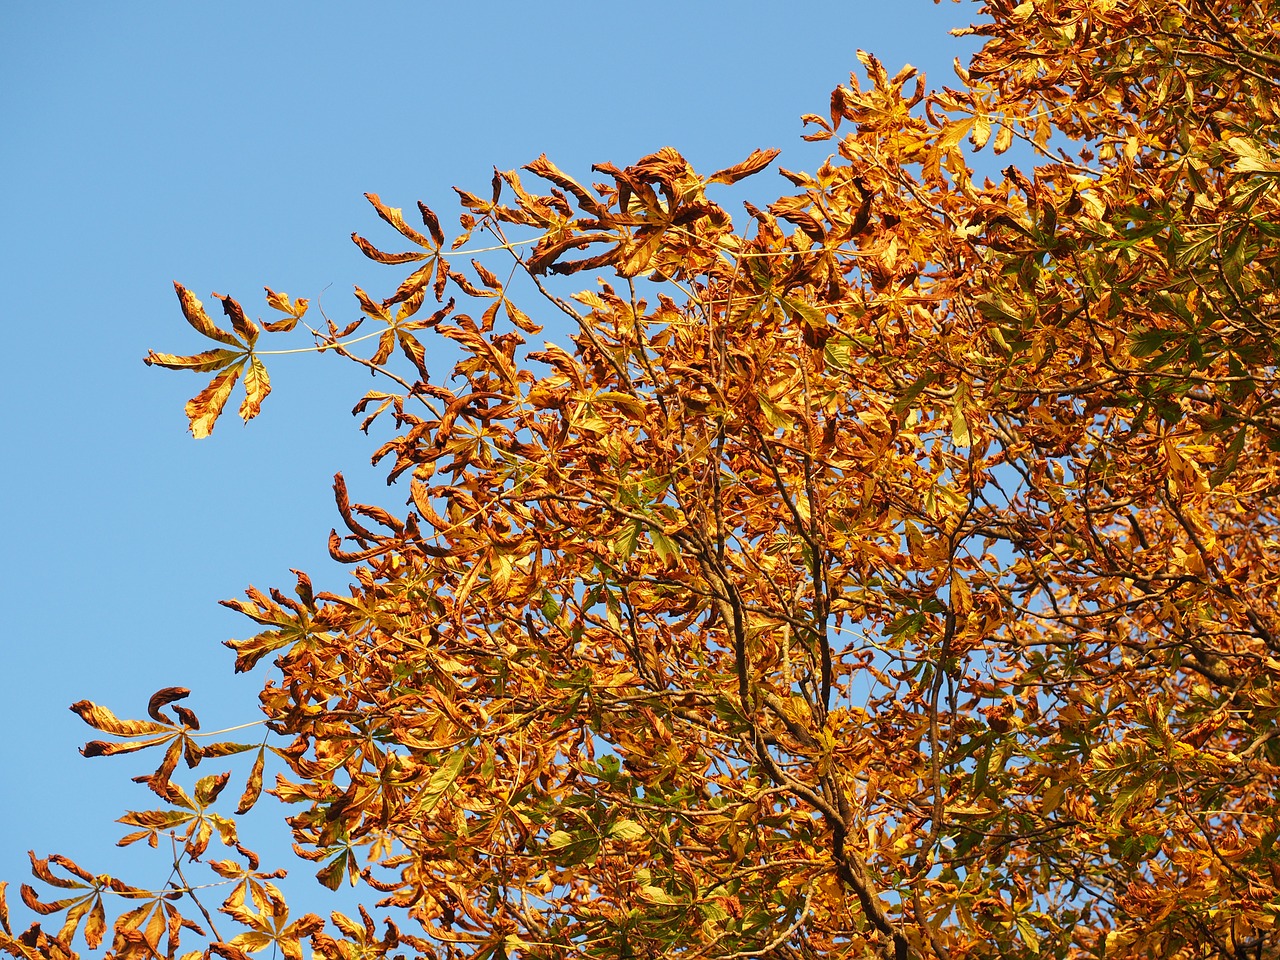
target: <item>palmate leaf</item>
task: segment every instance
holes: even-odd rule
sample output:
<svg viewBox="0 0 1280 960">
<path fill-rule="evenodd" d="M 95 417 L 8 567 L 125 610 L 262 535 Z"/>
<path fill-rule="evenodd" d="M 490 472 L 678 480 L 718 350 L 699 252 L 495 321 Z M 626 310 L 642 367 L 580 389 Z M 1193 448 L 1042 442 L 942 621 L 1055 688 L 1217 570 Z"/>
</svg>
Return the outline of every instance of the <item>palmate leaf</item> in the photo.
<svg viewBox="0 0 1280 960">
<path fill-rule="evenodd" d="M 305 315 L 310 301 L 306 298 L 299 298 L 292 302 L 288 294 L 275 291 L 266 286 L 266 299 L 269 306 L 290 316 L 284 320 L 263 323 L 264 328 L 271 332 L 286 332 L 293 329 L 296 324 Z"/>
<path fill-rule="evenodd" d="M 222 413 L 237 381 L 243 376 L 245 395 L 238 412 L 242 420 L 247 421 L 257 416 L 271 389 L 266 367 L 254 352 L 262 328 L 247 316 L 239 302 L 231 297 L 214 294 L 222 303 L 224 312 L 232 321 L 234 334 L 217 327 L 208 316 L 201 302 L 186 288 L 175 281 L 174 285 L 185 317 L 193 328 L 208 337 L 236 349 L 220 348 L 189 355 L 181 355 L 149 351 L 143 360 L 147 365 L 197 372 L 212 372 L 216 374 L 205 388 L 184 405 L 191 433 L 197 440 L 209 436 Z M 265 323 L 268 331 L 286 331 L 292 329 L 307 310 L 308 302 L 304 297 L 292 302 L 287 295 L 266 288 L 268 305 L 290 315 L 288 320 Z"/>
</svg>

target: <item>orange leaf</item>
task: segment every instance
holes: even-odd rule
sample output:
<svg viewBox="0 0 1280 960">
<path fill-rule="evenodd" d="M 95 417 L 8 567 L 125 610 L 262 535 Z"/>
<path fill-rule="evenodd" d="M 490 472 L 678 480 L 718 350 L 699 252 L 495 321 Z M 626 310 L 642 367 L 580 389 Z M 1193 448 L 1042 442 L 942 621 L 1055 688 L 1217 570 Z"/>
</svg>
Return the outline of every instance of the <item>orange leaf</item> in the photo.
<svg viewBox="0 0 1280 960">
<path fill-rule="evenodd" d="M 418 251 L 412 251 L 400 253 L 388 253 L 380 250 L 353 231 L 351 235 L 352 241 L 358 246 L 365 256 L 379 263 L 391 265 L 424 260 L 432 255 Z"/>
<path fill-rule="evenodd" d="M 105 913 L 101 898 L 94 898 L 92 909 L 85 924 L 84 937 L 87 944 L 91 949 L 97 949 L 101 944 L 106 926 Z"/>
<path fill-rule="evenodd" d="M 262 792 L 265 749 L 260 748 L 251 770 L 245 789 L 240 798 L 236 813 L 242 815 L 248 812 L 257 802 Z"/>
<path fill-rule="evenodd" d="M 235 351 L 222 348 L 191 355 L 183 356 L 149 351 L 143 362 L 149 366 L 155 365 L 170 369 L 185 369 L 197 372 L 212 372 L 222 369 L 231 363 L 244 356 L 244 351 Z"/>
<path fill-rule="evenodd" d="M 307 311 L 310 301 L 306 298 L 300 298 L 296 301 L 291 302 L 287 294 L 274 291 L 265 286 L 268 305 L 275 309 L 290 315 L 289 319 L 263 323 L 266 330 L 273 332 L 286 332 L 293 329 L 296 324 Z"/>
<path fill-rule="evenodd" d="M 707 183 L 731 184 L 761 171 L 779 155 L 781 151 L 775 148 L 765 150 L 755 149 L 748 158 L 732 166 L 717 171 L 707 178 Z"/>
<path fill-rule="evenodd" d="M 230 333 L 216 326 L 204 310 L 202 302 L 183 286 L 174 281 L 174 285 L 184 315 L 193 328 L 205 336 L 234 347 L 241 347 L 240 342 Z"/>
<path fill-rule="evenodd" d="M 388 207 L 384 205 L 377 194 L 366 192 L 365 196 L 374 207 L 380 217 L 392 226 L 404 236 L 421 246 L 429 248 L 433 246 L 430 240 L 406 223 L 401 209 Z"/>
<path fill-rule="evenodd" d="M 170 728 L 164 725 L 147 721 L 120 720 L 108 709 L 83 699 L 71 705 L 69 709 L 94 728 L 116 736 L 136 736 L 169 732 Z"/>
<path fill-rule="evenodd" d="M 82 898 L 76 897 L 67 898 L 49 903 L 41 901 L 33 888 L 24 883 L 20 887 L 20 895 L 23 902 L 30 910 L 42 915 L 48 915 L 70 907 Z"/>
</svg>

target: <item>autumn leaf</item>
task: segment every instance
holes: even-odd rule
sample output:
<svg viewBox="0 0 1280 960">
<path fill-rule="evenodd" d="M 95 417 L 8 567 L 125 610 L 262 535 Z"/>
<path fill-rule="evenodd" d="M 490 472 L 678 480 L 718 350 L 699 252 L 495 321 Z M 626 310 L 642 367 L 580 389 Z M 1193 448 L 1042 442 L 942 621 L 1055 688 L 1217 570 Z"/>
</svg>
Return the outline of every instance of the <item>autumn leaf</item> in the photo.
<svg viewBox="0 0 1280 960">
<path fill-rule="evenodd" d="M 420 203 L 424 233 L 371 193 L 370 204 L 415 249 L 387 253 L 355 234 L 356 246 L 395 275 L 357 288 L 351 317 L 312 331 L 309 345 L 380 381 L 352 388 L 392 496 L 360 504 L 339 475 L 329 553 L 348 570 L 331 588 L 255 589 L 226 605 L 254 622 L 253 636 L 228 642 L 237 672 L 262 671 L 251 745 L 202 735 L 179 687 L 158 692 L 146 721 L 125 721 L 85 700 L 72 707 L 107 738 L 86 745 L 89 757 L 164 747 L 155 771 L 139 778 L 161 802 L 124 813 L 125 844 L 156 845 L 168 890 L 132 893 L 109 950 L 120 960 L 172 957 L 184 909 L 219 918 L 194 951 L 236 960 L 271 949 L 291 960 L 369 957 L 644 956 L 864 958 L 1271 956 L 1275 949 L 1280 577 L 1273 499 L 1280 482 L 1275 279 L 1280 263 L 1273 13 L 1263 5 L 1142 3 L 988 4 L 967 31 L 982 46 L 940 84 L 860 51 L 846 85 L 816 97 L 807 139 L 837 141 L 813 170 L 782 170 L 782 195 L 722 207 L 705 196 L 765 169 L 778 152 L 762 150 L 706 176 L 674 148 L 592 168 L 604 182 L 585 185 L 545 156 L 463 191 L 454 248 L 475 258 L 457 270 L 442 258 L 442 218 Z M 214 375 L 188 409 L 194 435 L 208 435 L 240 375 L 248 420 L 270 390 L 257 350 L 258 326 L 227 296 L 228 334 L 179 286 L 183 316 L 218 349 L 147 361 Z M 291 917 L 279 873 L 239 846 L 236 816 L 271 806 L 284 803 L 295 855 L 325 888 L 365 884 L 396 919 Z M 22 891 L 28 909 L 105 940 L 96 898 L 112 882 L 50 858 L 32 866 L 53 897 Z M 0 949 L 27 960 L 71 960 L 69 944 L 36 928 L 15 940 L 4 919 Z M 179 767 L 257 749 L 248 769 L 190 775 Z M 267 290 L 277 333 L 296 325 L 307 303 Z M 189 876 L 216 839 L 249 862 L 211 859 L 202 881 Z M 235 817 L 213 811 L 232 778 L 245 777 Z M 1001 172 L 974 170 L 987 147 L 1007 157 Z"/>
<path fill-rule="evenodd" d="M 195 440 L 209 436 L 225 405 L 235 384 L 245 367 L 245 361 L 237 364 L 216 375 L 209 385 L 186 404 L 185 411 L 190 423 L 190 430 Z"/>
<path fill-rule="evenodd" d="M 239 410 L 239 416 L 246 422 L 259 414 L 262 403 L 271 390 L 269 377 L 266 368 L 258 357 L 254 356 L 248 362 L 244 376 L 245 397 Z"/>
<path fill-rule="evenodd" d="M 781 153 L 780 149 L 773 148 L 766 150 L 755 149 L 747 159 L 731 166 L 717 171 L 707 178 L 708 183 L 732 184 L 761 171 Z"/>
<path fill-rule="evenodd" d="M 183 314 L 192 327 L 205 336 L 233 347 L 240 348 L 244 346 L 237 337 L 215 325 L 205 311 L 202 302 L 187 289 L 175 281 L 174 286 Z"/>
</svg>

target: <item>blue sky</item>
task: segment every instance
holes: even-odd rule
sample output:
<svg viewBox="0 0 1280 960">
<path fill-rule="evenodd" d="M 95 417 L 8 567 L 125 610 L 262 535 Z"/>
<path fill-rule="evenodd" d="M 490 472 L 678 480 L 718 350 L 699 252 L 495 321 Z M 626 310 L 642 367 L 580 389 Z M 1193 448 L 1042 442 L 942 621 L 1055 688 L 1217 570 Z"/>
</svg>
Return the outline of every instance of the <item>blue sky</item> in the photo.
<svg viewBox="0 0 1280 960">
<path fill-rule="evenodd" d="M 92 733 L 66 706 L 85 697 L 137 717 L 156 688 L 184 684 L 207 729 L 253 721 L 261 673 L 236 679 L 224 639 L 251 634 L 249 622 L 215 604 L 247 586 L 288 585 L 290 566 L 309 570 L 319 586 L 340 590 L 346 575 L 327 555 L 334 472 L 347 474 L 354 499 L 400 507 L 406 497 L 367 466 L 373 447 L 348 414 L 370 382 L 335 357 L 278 358 L 270 367 L 275 393 L 248 429 L 230 416 L 202 443 L 188 437 L 181 405 L 203 385 L 198 376 L 143 367 L 147 349 L 183 353 L 205 348 L 181 319 L 170 281 L 179 280 L 207 302 L 213 290 L 239 297 L 253 316 L 263 314 L 262 286 L 318 299 L 339 323 L 356 318 L 352 283 L 385 297 L 401 276 L 368 263 L 346 237 L 355 229 L 376 242 L 388 235 L 361 195 L 369 190 L 406 209 L 422 198 L 456 224 L 452 185 L 483 189 L 494 166 L 512 169 L 546 152 L 563 170 L 588 180 L 592 162 L 626 163 L 669 143 L 707 172 L 736 162 L 758 147 L 782 147 L 785 167 L 812 168 L 829 148 L 801 143 L 800 113 L 825 112 L 830 90 L 854 69 L 856 48 L 874 51 L 892 74 L 907 61 L 926 71 L 932 84 L 952 83 L 951 58 L 967 59 L 975 44 L 946 35 L 975 16 L 976 5 L 915 0 L 822 2 L 434 3 L 6 3 L 0 13 L 0 175 L 4 184 L 0 311 L 11 347 L 3 382 L 4 498 L 5 695 L 0 701 L 0 879 L 25 880 L 27 849 L 68 854 L 93 872 L 119 870 L 139 885 L 164 880 L 163 862 L 119 854 L 114 818 L 149 795 L 128 778 L 149 771 L 146 755 L 89 761 L 75 751 Z M 776 197 L 788 184 L 767 172 L 751 188 Z M 263 851 L 285 847 L 280 830 L 247 838 Z"/>
</svg>

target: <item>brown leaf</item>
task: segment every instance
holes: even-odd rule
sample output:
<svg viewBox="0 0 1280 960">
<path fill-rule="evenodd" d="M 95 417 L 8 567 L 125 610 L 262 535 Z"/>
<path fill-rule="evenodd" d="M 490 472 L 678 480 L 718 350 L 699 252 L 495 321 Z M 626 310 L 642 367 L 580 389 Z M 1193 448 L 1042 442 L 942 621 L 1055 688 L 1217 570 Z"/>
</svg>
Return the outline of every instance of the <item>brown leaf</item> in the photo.
<svg viewBox="0 0 1280 960">
<path fill-rule="evenodd" d="M 443 245 L 445 239 L 438 219 L 434 212 L 419 200 L 418 205 L 423 222 L 428 229 L 434 241 L 437 248 Z"/>
<path fill-rule="evenodd" d="M 20 885 L 20 895 L 23 902 L 28 908 L 41 915 L 49 915 L 65 908 L 75 903 L 79 898 L 69 898 L 49 903 L 42 902 L 32 887 L 25 883 Z"/>
<path fill-rule="evenodd" d="M 582 209 L 597 217 L 605 217 L 609 214 L 597 198 L 575 180 L 564 173 L 551 162 L 545 153 L 524 168 L 568 191 L 577 199 Z"/>
<path fill-rule="evenodd" d="M 187 707 L 180 705 L 175 705 L 173 709 L 178 718 L 180 723 L 189 728 L 195 730 L 199 730 L 200 724 L 196 715 Z"/>
<path fill-rule="evenodd" d="M 134 752 L 153 746 L 168 742 L 171 737 L 167 736 L 137 741 L 114 742 L 102 741 L 88 741 L 80 751 L 81 755 L 87 758 L 116 755 Z"/>
<path fill-rule="evenodd" d="M 775 148 L 765 150 L 756 149 L 744 160 L 734 165 L 715 172 L 707 179 L 707 183 L 731 184 L 761 171 L 779 155 L 781 151 Z"/>
<path fill-rule="evenodd" d="M 431 281 L 432 275 L 437 267 L 437 258 L 433 257 L 425 264 L 417 269 L 404 280 L 392 296 L 386 301 L 388 305 L 403 302 L 424 289 Z"/>
<path fill-rule="evenodd" d="M 526 333 L 535 334 L 542 332 L 543 327 L 533 322 L 530 317 L 510 301 L 504 299 L 504 303 L 508 317 L 514 325 Z"/>
<path fill-rule="evenodd" d="M 251 960 L 250 956 L 239 948 L 227 943 L 219 941 L 215 941 L 209 944 L 209 951 L 227 960 Z"/>
<path fill-rule="evenodd" d="M 228 296 L 224 297 L 216 293 L 212 294 L 222 301 L 224 314 L 231 318 L 234 331 L 246 345 L 252 348 L 261 333 L 258 326 L 246 316 L 240 304 L 234 299 Z"/>
<path fill-rule="evenodd" d="M 362 312 L 371 317 L 390 324 L 392 319 L 387 307 L 371 298 L 360 286 L 354 286 L 354 293 L 361 307 Z"/>
<path fill-rule="evenodd" d="M 413 363 L 419 374 L 425 380 L 429 376 L 425 361 L 425 349 L 420 341 L 411 334 L 401 331 L 398 335 L 398 341 L 404 355 Z"/>
<path fill-rule="evenodd" d="M 216 758 L 246 752 L 254 748 L 253 744 L 222 741 L 202 746 L 202 756 L 209 758 Z"/>
<path fill-rule="evenodd" d="M 105 911 L 100 897 L 94 899 L 92 908 L 86 921 L 83 933 L 87 945 L 92 949 L 100 947 L 106 927 Z"/>
<path fill-rule="evenodd" d="M 149 700 L 147 710 L 148 715 L 158 722 L 166 723 L 171 722 L 170 718 L 161 711 L 163 707 L 189 696 L 191 692 L 188 688 L 175 686 L 163 688 L 155 692 Z"/>
<path fill-rule="evenodd" d="M 376 365 L 382 365 L 388 360 L 394 348 L 396 337 L 396 332 L 394 328 L 389 327 L 380 334 L 378 347 L 374 354 L 370 357 L 370 362 Z"/>
</svg>

